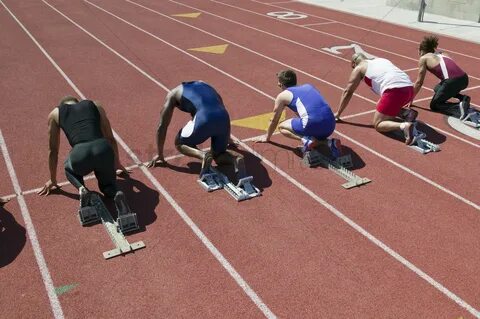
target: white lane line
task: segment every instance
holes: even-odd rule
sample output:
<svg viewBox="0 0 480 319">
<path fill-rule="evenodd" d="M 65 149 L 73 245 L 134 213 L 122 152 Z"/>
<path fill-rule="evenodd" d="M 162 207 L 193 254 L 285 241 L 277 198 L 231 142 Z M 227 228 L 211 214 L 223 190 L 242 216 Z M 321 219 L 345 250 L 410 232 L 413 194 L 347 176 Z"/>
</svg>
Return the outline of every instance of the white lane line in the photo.
<svg viewBox="0 0 480 319">
<path fill-rule="evenodd" d="M 474 308 L 462 299 L 442 285 L 399 254 L 350 219 L 344 215 L 334 207 L 319 197 L 314 193 L 268 160 L 255 151 L 243 142 L 242 141 L 241 145 L 250 152 L 256 156 L 292 183 L 317 201 L 345 222 L 387 253 L 430 284 L 460 306 L 479 318 L 480 318 L 480 312 Z M 77 26 L 78 25 L 62 13 L 55 9 L 59 13 Z M 158 85 L 168 92 L 168 89 L 162 84 Z M 104 8 L 102 10 L 108 13 Z M 388 159 L 385 156 L 381 158 Z M 85 0 L 85 2 L 90 3 L 89 1 Z M 42 0 L 45 4 L 46 0 Z M 353 141 L 352 139 L 348 138 L 349 140 Z M 106 46 L 102 41 L 101 43 Z M 82 30 L 85 30 L 81 27 Z"/>
<path fill-rule="evenodd" d="M 271 19 L 299 27 L 318 33 L 322 34 L 339 39 L 347 41 L 350 43 L 355 43 L 360 44 L 365 47 L 367 47 L 393 55 L 409 60 L 413 61 L 418 62 L 418 59 L 417 59 L 394 52 L 376 47 L 363 42 L 356 41 L 351 39 L 340 36 L 335 35 L 335 34 L 307 27 L 303 27 L 289 21 L 283 20 L 260 13 L 240 7 L 233 5 L 214 0 L 209 0 L 209 1 L 231 7 L 243 11 Z M 480 80 L 479 78 L 472 75 L 468 75 L 475 79 Z M 175 1 L 170 0 L 173 2 Z"/>
<path fill-rule="evenodd" d="M 356 25 L 349 24 L 341 21 L 335 20 L 325 17 L 319 16 L 309 13 L 302 12 L 297 10 L 293 10 L 294 11 L 297 13 L 306 14 L 312 17 L 314 17 L 332 21 L 341 24 L 355 28 L 374 33 L 401 40 L 412 43 L 414 43 L 417 47 L 420 42 L 381 32 L 371 29 L 360 27 Z M 473 56 L 463 53 L 449 49 L 446 49 L 442 47 L 441 50 L 448 52 L 454 53 L 462 56 L 478 60 L 480 60 L 480 58 L 476 56 Z M 268 5 L 287 10 L 292 11 L 290 8 L 282 7 L 278 6 L 274 4 L 268 4 Z M 366 18 L 362 16 L 357 14 L 351 13 L 346 14 Z M 261 3 L 261 2 L 255 0 L 251 0 L 252 2 Z M 394 23 L 389 22 L 387 23 L 398 25 Z M 419 31 L 424 32 L 426 31 L 415 29 Z M 400 25 L 401 28 L 406 26 Z"/>
<path fill-rule="evenodd" d="M 160 184 L 158 181 L 140 161 L 129 147 L 117 133 L 113 131 L 115 138 L 127 153 L 140 168 L 145 175 L 156 188 L 166 199 L 179 215 L 217 260 L 261 311 L 268 318 L 277 318 L 268 307 L 234 268 L 215 246 L 191 219 L 187 214 L 170 195 Z M 39 43 L 29 32 L 24 26 L 24 31 L 28 33 L 31 38 L 41 51 L 76 93 L 83 99 L 85 99 L 84 95 L 60 67 Z M 84 29 L 47 2 L 43 1 L 48 6 L 85 32 L 87 31 Z M 170 90 L 159 82 L 154 82 L 168 92 Z M 16 193 L 21 193 L 21 189 L 15 189 Z M 142 72 L 143 76 L 147 76 L 146 72 Z M 21 194 L 18 198 L 24 198 Z M 139 72 L 141 69 L 137 67 L 136 68 Z M 134 66 L 130 61 L 129 65 Z M 154 78 L 148 77 L 152 80 Z"/>
<path fill-rule="evenodd" d="M 21 211 L 34 253 L 48 297 L 53 314 L 56 319 L 64 318 L 63 311 L 57 295 L 55 289 L 52 279 L 37 236 L 33 222 L 23 195 L 19 195 L 17 198 Z M 15 193 L 20 194 L 22 191 L 2 133 L 0 129 L 0 145 L 14 189 Z M 0 2 L 5 9 L 17 23 L 38 46 L 38 44 L 31 34 L 4 3 L 0 0 Z"/>
<path fill-rule="evenodd" d="M 330 21 L 328 22 L 323 22 L 313 23 L 300 25 L 304 27 L 309 26 L 318 26 L 323 25 L 334 24 L 337 22 Z"/>
<path fill-rule="evenodd" d="M 64 318 L 63 311 L 57 295 L 55 289 L 52 279 L 37 236 L 33 222 L 23 195 L 19 195 L 17 198 L 25 224 L 26 229 L 31 243 L 34 254 L 48 297 L 53 314 L 56 319 L 60 319 Z M 10 178 L 14 188 L 15 192 L 21 193 L 21 188 L 2 133 L 0 129 L 0 145 Z M 0 3 L 5 6 L 1 0 Z M 9 13 L 9 9 L 5 7 Z"/>
</svg>

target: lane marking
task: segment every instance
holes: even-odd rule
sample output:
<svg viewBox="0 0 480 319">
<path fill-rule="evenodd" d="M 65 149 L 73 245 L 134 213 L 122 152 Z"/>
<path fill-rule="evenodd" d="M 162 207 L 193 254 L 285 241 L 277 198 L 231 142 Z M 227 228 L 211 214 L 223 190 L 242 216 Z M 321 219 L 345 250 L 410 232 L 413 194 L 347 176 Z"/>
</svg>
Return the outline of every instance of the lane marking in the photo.
<svg viewBox="0 0 480 319">
<path fill-rule="evenodd" d="M 242 142 L 241 145 L 246 149 L 292 183 L 344 221 L 353 228 L 359 232 L 377 246 L 416 274 L 460 306 L 479 318 L 480 318 L 480 312 L 428 275 L 371 234 L 364 229 L 314 193 L 268 160 L 255 151 L 246 144 Z M 88 32 L 58 10 L 52 7 L 52 8 L 78 27 L 85 32 Z M 169 91 L 166 86 L 160 83 L 159 85 L 167 92 Z M 92 5 L 99 8 L 103 11 L 110 13 L 106 10 L 93 4 Z M 102 42 L 99 42 L 105 46 L 107 45 Z M 87 0 L 83 0 L 86 2 L 92 4 Z M 44 0 L 41 0 L 45 3 L 48 3 Z M 189 53 L 179 49 L 187 54 Z M 353 141 L 352 139 L 348 138 L 349 140 Z"/>
<path fill-rule="evenodd" d="M 217 54 L 224 54 L 228 46 L 228 44 L 224 44 L 220 45 L 209 46 L 203 47 L 193 48 L 187 49 L 190 51 L 202 52 L 206 53 Z"/>
<path fill-rule="evenodd" d="M 360 27 L 356 25 L 349 24 L 341 21 L 315 15 L 309 13 L 310 16 L 322 19 L 328 20 L 348 26 L 366 31 L 372 32 L 378 34 L 397 39 L 412 43 L 419 45 L 418 41 L 416 41 L 396 36 L 371 29 Z M 442 48 L 442 50 L 453 53 L 473 59 L 480 60 L 480 58 L 456 51 L 450 49 L 446 49 Z M 263 3 L 259 1 L 251 0 L 253 2 L 264 4 L 276 7 L 285 10 L 292 10 L 289 8 L 281 7 L 272 3 Z M 347 13 L 347 15 L 351 15 L 359 17 L 366 18 L 362 16 L 354 13 Z M 396 24 L 391 22 L 387 22 L 397 26 L 404 27 L 406 26 Z M 418 31 L 425 32 L 424 30 L 415 29 Z M 296 11 L 300 13 L 305 13 L 297 10 Z M 456 39 L 462 41 L 466 40 Z M 380 22 L 381 20 L 376 19 Z M 370 17 L 366 19 L 371 19 Z"/>
<path fill-rule="evenodd" d="M 327 32 L 307 27 L 303 27 L 300 25 L 283 20 L 278 20 L 278 21 L 289 24 L 319 33 L 332 37 L 339 39 L 342 39 L 351 43 L 356 43 L 387 53 L 401 57 L 410 60 L 414 61 L 418 63 L 417 59 L 394 52 L 379 48 L 372 45 L 368 45 L 368 44 L 343 37 Z M 209 1 L 238 9 L 239 10 L 252 13 L 259 16 L 266 17 L 263 14 L 250 10 L 218 1 L 214 0 L 209 0 Z M 474 76 L 469 74 L 470 77 L 475 79 L 480 80 L 480 78 Z M 258 1 L 251 0 L 251 1 L 258 2 Z M 474 59 L 480 59 L 479 57 Z"/>
<path fill-rule="evenodd" d="M 188 13 L 176 14 L 171 15 L 177 17 L 192 18 L 198 18 L 201 14 L 200 12 L 197 12 L 193 13 Z"/>
<path fill-rule="evenodd" d="M 17 198 L 25 224 L 26 229 L 31 243 L 34 254 L 48 297 L 53 314 L 56 319 L 63 319 L 64 317 L 63 311 L 55 290 L 51 276 L 39 242 L 32 219 L 23 195 L 19 195 Z M 21 193 L 21 188 L 12 162 L 4 139 L 3 134 L 0 129 L 0 145 L 10 178 L 16 193 Z M 4 4 L 2 0 L 0 2 L 11 15 L 13 16 L 11 12 Z"/>
<path fill-rule="evenodd" d="M 231 121 L 231 125 L 242 127 L 249 128 L 266 131 L 270 124 L 270 120 L 274 117 L 274 113 L 272 112 L 262 114 L 248 117 Z M 279 123 L 280 123 L 286 119 L 286 113 L 287 112 L 283 111 L 280 118 Z"/>
<path fill-rule="evenodd" d="M 221 253 L 193 221 L 150 172 L 140 161 L 130 148 L 116 132 L 112 129 L 115 138 L 122 147 L 137 165 L 139 165 L 141 170 L 155 187 L 165 198 L 204 245 L 230 275 L 245 293 L 263 313 L 268 318 L 277 318 L 268 307 L 241 276 Z M 24 31 L 28 34 L 33 41 L 54 67 L 82 100 L 86 98 L 83 94 L 73 82 L 40 44 L 29 32 L 24 26 Z M 45 4 L 86 33 L 107 47 L 107 45 L 86 30 L 47 2 L 42 0 Z M 169 92 L 168 88 L 158 81 L 154 81 L 167 92 Z M 52 284 L 52 292 L 54 297 L 57 298 L 54 290 Z M 20 194 L 21 190 L 19 188 L 14 191 Z M 135 66 L 137 70 L 141 70 L 139 67 Z M 23 195 L 18 196 L 23 200 Z M 135 65 L 130 61 L 129 65 Z M 148 74 L 142 70 L 144 75 Z M 125 62 L 127 59 L 123 57 Z M 110 51 L 115 51 L 110 48 Z M 19 24 L 21 23 L 16 19 Z M 153 79 L 150 75 L 149 78 Z"/>
<path fill-rule="evenodd" d="M 39 270 L 45 287 L 53 314 L 56 319 L 63 319 L 64 317 L 63 311 L 54 287 L 53 282 L 36 233 L 35 228 L 24 197 L 25 196 L 21 195 L 22 191 L 12 162 L 1 130 L 0 131 L 0 145 L 10 178 L 14 188 L 15 193 L 20 194 L 17 198 L 25 224 Z M 38 42 L 34 38 L 31 34 L 4 3 L 0 0 L 0 2 L 4 8 L 36 45 L 39 46 Z"/>
<path fill-rule="evenodd" d="M 314 26 L 325 25 L 330 24 L 334 24 L 337 22 L 330 21 L 328 22 L 323 22 L 313 23 L 300 25 L 303 26 Z"/>
</svg>

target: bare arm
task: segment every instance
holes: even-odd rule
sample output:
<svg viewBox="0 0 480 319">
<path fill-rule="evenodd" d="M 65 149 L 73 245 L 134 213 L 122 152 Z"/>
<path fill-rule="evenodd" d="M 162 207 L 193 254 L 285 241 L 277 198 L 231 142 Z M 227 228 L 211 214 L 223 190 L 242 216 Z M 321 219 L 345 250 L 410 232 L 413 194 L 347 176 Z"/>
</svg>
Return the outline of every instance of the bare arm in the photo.
<svg viewBox="0 0 480 319">
<path fill-rule="evenodd" d="M 59 114 L 58 107 L 50 113 L 48 120 L 49 142 L 49 164 L 50 178 L 53 184 L 57 183 L 56 177 L 57 173 L 58 157 L 59 148 L 60 144 L 60 130 L 58 122 L 58 118 Z"/>
<path fill-rule="evenodd" d="M 285 90 L 279 94 L 275 100 L 274 105 L 274 110 L 273 108 L 274 115 L 270 122 L 269 126 L 267 130 L 267 133 L 265 141 L 269 141 L 274 132 L 278 125 L 282 113 L 284 109 L 288 104 L 291 99 L 289 91 Z"/>
<path fill-rule="evenodd" d="M 425 57 L 421 57 L 419 60 L 419 68 L 417 78 L 414 85 L 414 97 L 416 96 L 422 87 L 426 75 L 427 69 L 427 58 Z"/>
<path fill-rule="evenodd" d="M 158 125 L 156 138 L 157 148 L 159 159 L 164 160 L 163 153 L 165 140 L 166 138 L 167 130 L 172 118 L 174 109 L 178 103 L 177 96 L 177 88 L 167 94 L 162 111 L 160 117 L 159 125 Z"/>
<path fill-rule="evenodd" d="M 49 164 L 50 180 L 46 182 L 44 186 L 38 193 L 40 195 L 49 195 L 50 191 L 55 187 L 59 188 L 58 187 L 56 178 L 58 161 L 58 156 L 60 141 L 59 113 L 58 107 L 56 108 L 49 114 L 48 121 L 49 147 Z"/>
<path fill-rule="evenodd" d="M 346 87 L 343 92 L 342 95 L 337 112 L 335 115 L 336 118 L 339 119 L 341 114 L 345 109 L 350 101 L 353 94 L 357 88 L 361 81 L 364 76 L 366 70 L 364 65 L 360 64 L 353 70 L 351 74 L 348 82 Z"/>
</svg>

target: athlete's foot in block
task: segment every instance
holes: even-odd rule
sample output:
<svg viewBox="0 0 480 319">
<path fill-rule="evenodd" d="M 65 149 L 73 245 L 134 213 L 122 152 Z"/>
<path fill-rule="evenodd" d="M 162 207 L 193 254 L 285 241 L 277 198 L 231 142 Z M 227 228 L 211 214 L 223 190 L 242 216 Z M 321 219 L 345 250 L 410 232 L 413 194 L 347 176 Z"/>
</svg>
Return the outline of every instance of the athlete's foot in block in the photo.
<svg viewBox="0 0 480 319">
<path fill-rule="evenodd" d="M 341 142 L 340 140 L 335 138 L 330 138 L 332 139 L 328 139 L 328 144 L 330 151 L 331 154 L 334 159 L 336 159 L 341 156 L 342 156 L 342 147 Z"/>
<path fill-rule="evenodd" d="M 126 215 L 130 213 L 130 209 L 126 201 L 124 193 L 121 191 L 117 191 L 114 198 L 115 205 L 117 210 L 118 216 L 121 216 Z"/>
<path fill-rule="evenodd" d="M 470 97 L 465 95 L 459 105 L 460 115 L 460 119 L 463 119 L 468 115 L 470 107 Z"/>
<path fill-rule="evenodd" d="M 85 207 L 90 206 L 90 194 L 87 188 L 83 186 L 82 185 L 79 189 L 80 203 L 80 207 Z"/>
<path fill-rule="evenodd" d="M 199 176 L 201 177 L 209 171 L 210 169 L 213 158 L 211 152 L 206 152 L 202 161 L 202 167 Z"/>
<path fill-rule="evenodd" d="M 404 127 L 403 130 L 405 137 L 405 144 L 410 145 L 414 142 L 414 127 L 413 123 L 407 122 L 406 122 Z"/>
</svg>

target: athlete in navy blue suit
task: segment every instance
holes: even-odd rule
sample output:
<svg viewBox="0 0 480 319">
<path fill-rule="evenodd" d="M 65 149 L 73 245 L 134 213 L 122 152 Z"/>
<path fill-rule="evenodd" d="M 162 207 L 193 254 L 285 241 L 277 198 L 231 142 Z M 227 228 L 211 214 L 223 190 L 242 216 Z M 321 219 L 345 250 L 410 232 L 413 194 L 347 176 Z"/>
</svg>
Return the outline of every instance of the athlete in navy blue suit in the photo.
<svg viewBox="0 0 480 319">
<path fill-rule="evenodd" d="M 184 82 L 168 93 L 161 116 L 157 132 L 157 145 L 158 153 L 147 166 L 152 167 L 159 163 L 165 162 L 163 152 L 167 129 L 172 117 L 175 108 L 190 114 L 192 118 L 179 132 L 176 137 L 175 142 L 176 147 L 182 154 L 202 160 L 202 170 L 200 176 L 207 170 L 213 158 L 219 164 L 234 164 L 239 177 L 240 178 L 244 177 L 245 173 L 243 161 L 243 156 L 233 151 L 226 151 L 230 140 L 230 119 L 227 111 L 220 96 L 213 87 L 206 83 L 201 81 L 192 81 L 190 82 Z M 211 148 L 209 152 L 204 152 L 198 149 L 196 146 L 204 142 L 211 137 Z"/>
</svg>

